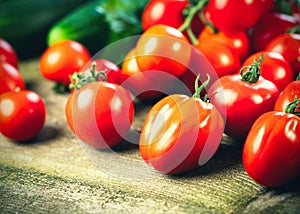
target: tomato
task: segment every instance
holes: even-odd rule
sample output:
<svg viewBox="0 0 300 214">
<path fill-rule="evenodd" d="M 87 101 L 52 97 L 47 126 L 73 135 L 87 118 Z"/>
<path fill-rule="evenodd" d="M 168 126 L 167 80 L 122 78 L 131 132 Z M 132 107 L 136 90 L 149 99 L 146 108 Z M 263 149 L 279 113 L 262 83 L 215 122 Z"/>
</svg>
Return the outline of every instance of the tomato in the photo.
<svg viewBox="0 0 300 214">
<path fill-rule="evenodd" d="M 210 26 L 206 26 L 201 32 L 197 39 L 200 41 L 205 41 L 209 40 L 217 42 L 229 48 L 233 51 L 237 53 L 239 56 L 240 60 L 243 60 L 249 55 L 250 51 L 250 41 L 248 36 L 247 33 L 242 31 L 238 32 L 228 32 L 226 33 L 222 31 L 213 32 L 215 31 Z"/>
<path fill-rule="evenodd" d="M 190 60 L 191 54 L 191 47 L 188 42 L 186 38 L 181 32 L 174 28 L 164 25 L 154 25 L 146 30 L 141 36 L 138 41 L 136 47 L 136 57 L 137 63 L 142 72 L 151 70 L 164 72 L 168 74 L 170 78 L 174 77 L 178 77 L 182 75 L 186 70 Z M 162 77 L 156 74 L 150 77 L 161 82 Z"/>
<path fill-rule="evenodd" d="M 140 99 L 150 99 L 158 97 L 162 95 L 161 91 L 162 92 L 166 91 L 167 87 L 167 84 L 163 84 L 159 81 L 155 81 L 150 77 L 149 79 L 149 73 L 151 77 L 151 75 L 150 71 L 146 72 L 142 72 L 137 64 L 136 59 L 136 49 L 134 48 L 127 54 L 122 64 L 121 74 L 120 72 L 121 85 L 130 91 L 134 96 L 139 98 Z"/>
<path fill-rule="evenodd" d="M 209 60 L 219 77 L 237 72 L 240 66 L 240 62 L 238 54 L 227 47 L 219 43 L 209 40 L 205 40 L 207 41 L 200 41 L 197 45 L 196 43 L 195 47 L 202 52 L 205 57 Z"/>
<path fill-rule="evenodd" d="M 77 83 L 79 83 L 78 87 L 69 98 L 66 104 L 65 110 L 66 118 L 70 128 L 80 140 L 81 140 L 86 144 L 98 149 L 109 148 L 115 146 L 122 141 L 130 129 L 134 113 L 134 108 L 132 99 L 130 93 L 124 88 L 119 85 L 101 81 L 89 82 L 82 79 Z M 94 66 L 92 70 L 96 73 Z M 82 85 L 81 83 L 86 83 Z"/>
<path fill-rule="evenodd" d="M 280 94 L 275 104 L 274 109 L 276 111 L 280 111 L 285 112 L 286 108 L 288 104 L 294 101 L 295 96 L 298 96 L 296 97 L 300 98 L 300 80 L 296 80 L 289 83 Z M 300 109 L 300 103 L 298 106 L 299 106 Z"/>
<path fill-rule="evenodd" d="M 278 88 L 281 91 L 285 88 L 287 84 L 294 80 L 294 73 L 289 63 L 285 60 L 281 54 L 274 52 L 261 51 L 253 54 L 247 57 L 247 59 L 243 62 L 242 67 L 248 65 L 250 65 L 253 61 L 254 59 L 258 59 L 261 54 L 263 54 L 264 58 L 261 64 L 261 74 L 264 78 L 273 82 Z"/>
<path fill-rule="evenodd" d="M 297 115 L 282 112 L 272 111 L 262 115 L 255 121 L 246 139 L 243 150 L 243 161 L 244 167 L 249 176 L 255 180 L 259 184 L 269 187 L 278 187 L 284 185 L 293 180 L 300 174 L 300 119 Z"/>
<path fill-rule="evenodd" d="M 190 5 L 187 0 L 151 0 L 146 6 L 143 12 L 142 17 L 142 25 L 144 30 L 146 30 L 150 27 L 154 25 L 162 24 L 167 25 L 174 28 L 178 28 L 184 23 L 185 19 L 184 12 L 186 8 Z M 198 35 L 204 26 L 199 17 L 200 16 L 195 16 L 192 21 L 192 29 L 195 34 Z"/>
<path fill-rule="evenodd" d="M 208 10 L 209 18 L 212 22 L 215 27 L 225 32 L 240 31 L 246 31 L 252 27 L 253 27 L 263 14 L 273 9 L 274 5 L 274 0 L 257 0 L 253 1 L 243 0 L 226 0 L 222 1 L 216 0 L 210 0 L 208 4 Z"/>
<path fill-rule="evenodd" d="M 58 42 L 50 46 L 45 50 L 40 59 L 40 63 L 39 65 L 41 74 L 46 78 L 53 81 L 61 83 L 67 86 L 70 84 L 70 80 L 69 76 L 75 72 L 79 72 L 82 68 L 90 59 L 90 54 L 86 48 L 81 44 L 75 41 L 69 40 L 63 40 L 65 41 Z"/>
<path fill-rule="evenodd" d="M 217 81 L 213 83 L 208 92 L 208 96 L 210 99 L 212 104 L 226 117 L 225 134 L 235 139 L 242 140 L 246 137 L 254 121 L 262 114 L 273 109 L 276 100 L 279 95 L 279 91 L 275 84 L 259 75 L 260 71 L 259 64 L 262 62 L 260 57 L 259 60 L 251 66 L 251 68 L 241 75 L 239 74 L 227 75 L 222 77 Z"/>
<path fill-rule="evenodd" d="M 0 95 L 0 129 L 2 134 L 6 137 L 12 140 L 17 141 L 25 141 L 30 139 L 36 136 L 40 131 L 43 127 L 45 121 L 46 113 L 45 105 L 43 101 L 38 94 L 32 91 L 28 90 L 22 90 L 20 91 L 11 91 L 4 93 Z"/>
<path fill-rule="evenodd" d="M 218 111 L 211 103 L 205 102 L 198 98 L 195 98 L 180 94 L 173 94 L 162 99 L 151 108 L 146 117 L 141 133 L 139 143 L 139 150 L 144 161 L 160 172 L 168 174 L 176 174 L 188 172 L 195 169 L 199 166 L 204 165 L 214 155 L 220 144 L 224 128 L 224 121 L 222 116 Z"/>
<path fill-rule="evenodd" d="M 299 62 L 298 58 L 300 55 L 300 34 L 291 34 L 285 33 L 287 34 L 281 34 L 270 41 L 267 45 L 265 49 L 267 51 L 280 53 L 284 58 L 286 60 L 290 63 L 294 72 L 295 76 L 300 72 L 300 60 Z"/>
<path fill-rule="evenodd" d="M 8 91 L 12 91 L 18 88 L 22 90 L 26 88 L 25 83 L 23 78 L 17 69 L 17 68 L 6 62 L 0 62 L 0 94 L 1 94 Z"/>
<path fill-rule="evenodd" d="M 296 19 L 292 16 L 286 15 L 287 14 L 272 13 L 268 13 L 261 17 L 261 18 L 256 24 L 253 29 L 252 35 L 251 37 L 254 48 L 255 51 L 259 51 L 264 50 L 269 42 L 274 38 L 279 35 L 284 33 L 290 28 L 297 26 L 298 23 Z"/>
<path fill-rule="evenodd" d="M 18 68 L 18 58 L 17 54 L 11 44 L 5 40 L 0 38 L 0 63 L 2 62 L 6 62 L 10 64 L 16 68 Z"/>
</svg>

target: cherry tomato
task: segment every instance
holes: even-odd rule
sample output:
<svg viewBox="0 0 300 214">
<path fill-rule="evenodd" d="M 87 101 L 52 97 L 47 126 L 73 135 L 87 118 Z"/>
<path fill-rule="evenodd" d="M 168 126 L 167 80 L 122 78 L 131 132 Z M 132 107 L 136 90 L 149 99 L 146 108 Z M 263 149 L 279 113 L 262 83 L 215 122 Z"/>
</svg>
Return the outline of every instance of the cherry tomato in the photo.
<svg viewBox="0 0 300 214">
<path fill-rule="evenodd" d="M 2 134 L 6 137 L 12 140 L 17 141 L 25 141 L 30 139 L 36 136 L 40 131 L 43 127 L 45 120 L 46 112 L 45 105 L 43 101 L 38 94 L 32 91 L 28 90 L 23 90 L 21 91 L 12 91 L 4 93 L 0 95 L 0 129 Z"/>
<path fill-rule="evenodd" d="M 205 40 L 207 41 L 201 41 L 197 44 L 194 46 L 203 53 L 205 57 L 209 60 L 219 77 L 230 74 L 235 73 L 236 73 L 240 66 L 240 62 L 239 57 L 237 53 L 232 51 L 231 49 L 219 43 L 209 40 Z"/>
<path fill-rule="evenodd" d="M 43 76 L 48 79 L 57 82 L 65 84 L 67 87 L 70 83 L 70 79 L 69 76 L 75 72 L 79 72 L 82 68 L 90 59 L 90 54 L 86 48 L 81 44 L 75 41 L 69 40 L 63 40 L 65 41 L 58 42 L 47 48 L 42 55 L 40 59 L 40 71 Z"/>
<path fill-rule="evenodd" d="M 296 80 L 289 83 L 280 94 L 275 104 L 274 110 L 276 111 L 280 111 L 285 112 L 286 108 L 288 104 L 294 101 L 295 96 L 298 96 L 296 97 L 300 98 L 300 80 Z M 299 107 L 300 109 L 300 105 L 299 103 Z"/>
<path fill-rule="evenodd" d="M 95 148 L 100 149 L 109 148 L 114 146 L 121 142 L 128 132 L 132 123 L 134 112 L 133 102 L 128 91 L 122 87 L 116 84 L 98 81 L 96 82 L 90 82 L 78 89 L 74 91 L 67 101 L 65 112 L 68 124 L 77 137 L 85 143 Z"/>
<path fill-rule="evenodd" d="M 278 187 L 286 184 L 294 179 L 299 175 L 300 171 L 300 119 L 297 115 L 281 112 L 271 111 L 262 115 L 256 120 L 251 129 L 244 144 L 243 155 L 243 161 L 244 167 L 249 176 L 255 180 L 259 184 L 269 187 Z"/>
<path fill-rule="evenodd" d="M 10 43 L 5 40 L 0 38 L 0 63 L 2 62 L 6 62 L 10 64 L 16 68 L 18 68 L 18 57 L 14 49 Z"/>
<path fill-rule="evenodd" d="M 175 28 L 164 25 L 154 25 L 146 30 L 139 39 L 136 46 L 136 57 L 137 63 L 141 71 L 148 71 L 152 70 L 166 72 L 171 77 L 178 77 L 182 75 L 186 70 L 190 60 L 191 54 L 191 47 L 184 35 L 179 31 Z M 161 76 L 156 76 L 156 74 L 152 77 L 157 80 L 162 80 Z"/>
<path fill-rule="evenodd" d="M 260 60 L 253 64 L 246 72 L 241 75 L 240 74 L 228 75 L 222 77 L 211 86 L 208 92 L 208 96 L 214 105 L 226 118 L 225 133 L 229 136 L 236 139 L 244 140 L 255 120 L 262 114 L 273 109 L 276 100 L 279 95 L 279 91 L 275 84 L 259 75 L 259 64 L 261 61 L 261 57 Z"/>
<path fill-rule="evenodd" d="M 253 54 L 247 57 L 247 58 L 242 65 L 242 67 L 248 65 L 250 65 L 253 60 L 258 59 L 261 54 L 265 55 L 264 56 L 263 60 L 260 67 L 261 67 L 261 76 L 268 80 L 272 81 L 278 88 L 281 91 L 285 88 L 287 84 L 294 80 L 294 73 L 289 63 L 285 60 L 281 54 L 274 52 L 261 51 Z"/>
<path fill-rule="evenodd" d="M 251 37 L 254 48 L 255 51 L 259 51 L 264 50 L 269 42 L 274 38 L 279 35 L 284 33 L 290 28 L 297 26 L 298 23 L 296 19 L 292 16 L 291 16 L 284 14 L 272 13 L 268 13 L 261 17 L 261 18 L 256 24 L 253 29 L 252 35 Z"/>
<path fill-rule="evenodd" d="M 174 94 L 164 98 L 154 105 L 148 113 L 146 117 L 142 131 L 140 136 L 139 147 L 141 155 L 144 161 L 160 172 L 168 174 L 176 174 L 188 172 L 206 163 L 214 155 L 220 144 L 224 128 L 224 121 L 221 115 L 218 111 L 211 103 L 205 102 L 198 98 L 192 98 L 188 96 L 179 94 Z"/>
<path fill-rule="evenodd" d="M 257 0 L 253 1 L 243 0 L 226 0 L 222 1 L 216 0 L 210 0 L 208 4 L 208 10 L 209 18 L 212 22 L 215 27 L 225 32 L 240 31 L 246 31 L 252 27 L 253 27 L 263 14 L 273 9 L 274 5 L 274 0 Z"/>
<path fill-rule="evenodd" d="M 222 31 L 219 31 L 215 32 L 212 27 L 206 26 L 201 32 L 197 39 L 200 41 L 205 41 L 209 40 L 217 42 L 229 48 L 233 51 L 237 53 L 239 56 L 240 60 L 243 60 L 249 55 L 250 51 L 250 41 L 248 36 L 247 33 L 243 32 L 244 31 L 236 32 L 228 32 L 226 33 Z"/>
<path fill-rule="evenodd" d="M 299 62 L 298 58 L 300 55 L 300 34 L 290 34 L 286 33 L 288 34 L 281 34 L 270 41 L 267 45 L 265 49 L 265 51 L 274 52 L 280 53 L 284 58 L 286 60 L 290 63 L 293 69 L 295 76 L 300 72 L 300 60 Z"/>
<path fill-rule="evenodd" d="M 15 90 L 17 88 L 21 89 L 22 90 L 26 88 L 25 83 L 17 68 L 6 62 L 0 62 L 0 94 L 2 94 L 2 93 Z"/>
</svg>

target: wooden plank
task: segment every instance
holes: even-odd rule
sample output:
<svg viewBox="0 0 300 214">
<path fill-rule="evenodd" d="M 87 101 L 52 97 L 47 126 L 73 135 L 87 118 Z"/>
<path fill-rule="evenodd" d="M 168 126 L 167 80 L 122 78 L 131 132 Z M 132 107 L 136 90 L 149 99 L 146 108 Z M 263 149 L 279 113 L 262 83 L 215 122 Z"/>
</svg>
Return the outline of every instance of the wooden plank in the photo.
<svg viewBox="0 0 300 214">
<path fill-rule="evenodd" d="M 238 212 L 253 213 L 268 213 L 273 212 L 294 213 L 300 209 L 300 193 L 299 182 L 277 190 L 270 190 L 257 184 L 249 178 L 243 168 L 241 160 L 241 145 L 233 143 L 225 136 L 217 154 L 204 166 L 188 174 L 179 176 L 169 176 L 156 172 L 142 161 L 137 146 L 124 142 L 113 151 L 98 151 L 85 147 L 68 129 L 64 115 L 64 108 L 68 95 L 57 95 L 51 89 L 52 83 L 42 78 L 39 73 L 38 66 L 38 60 L 30 60 L 20 64 L 21 72 L 25 79 L 29 88 L 38 92 L 44 98 L 47 108 L 47 117 L 45 127 L 33 141 L 21 144 L 10 141 L 0 135 L 0 195 L 1 199 L 0 206 L 1 213 L 14 212 L 30 213 L 34 212 L 41 213 L 49 212 L 60 213 L 68 213 L 97 212 L 110 213 L 114 212 L 153 213 L 234 213 Z M 144 117 L 151 105 L 139 105 L 133 129 L 140 129 Z"/>
</svg>

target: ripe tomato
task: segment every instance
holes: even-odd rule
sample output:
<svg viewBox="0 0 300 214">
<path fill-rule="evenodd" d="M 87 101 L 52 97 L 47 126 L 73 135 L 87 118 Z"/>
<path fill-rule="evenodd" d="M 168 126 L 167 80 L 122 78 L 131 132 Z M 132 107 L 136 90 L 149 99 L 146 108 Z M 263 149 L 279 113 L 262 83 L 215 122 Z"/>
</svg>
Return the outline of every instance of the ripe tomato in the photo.
<svg viewBox="0 0 300 214">
<path fill-rule="evenodd" d="M 255 25 L 256 23 L 263 14 L 273 9 L 274 5 L 274 0 L 257 0 L 253 1 L 243 0 L 226 0 L 222 1 L 216 0 L 210 0 L 208 4 L 208 10 L 209 18 L 212 22 L 215 27 L 225 32 L 240 31 L 246 31 Z"/>
<path fill-rule="evenodd" d="M 43 101 L 38 94 L 32 91 L 26 90 L 20 91 L 12 91 L 4 93 L 0 95 L 0 129 L 2 134 L 6 137 L 15 141 L 25 141 L 30 139 L 36 136 L 43 127 L 45 120 L 46 112 L 45 105 Z"/>
<path fill-rule="evenodd" d="M 204 41 L 210 40 L 222 44 L 238 54 L 240 59 L 240 60 L 244 60 L 248 55 L 250 52 L 250 41 L 248 36 L 247 33 L 243 32 L 244 31 L 236 32 L 228 32 L 226 33 L 222 31 L 213 32 L 215 31 L 211 28 L 213 27 L 206 26 L 201 32 L 198 38 L 199 42 Z"/>
<path fill-rule="evenodd" d="M 289 83 L 280 94 L 275 104 L 274 109 L 276 111 L 280 111 L 285 112 L 286 108 L 288 104 L 294 101 L 295 96 L 298 96 L 296 97 L 300 98 L 300 80 L 296 80 Z M 298 106 L 299 106 L 300 109 L 300 103 Z"/>
<path fill-rule="evenodd" d="M 26 88 L 25 83 L 17 68 L 6 62 L 0 62 L 0 94 L 1 94 L 8 91 L 12 91 L 18 88 L 22 90 Z"/>
<path fill-rule="evenodd" d="M 261 68 L 261 76 L 268 80 L 272 82 L 278 87 L 279 91 L 281 91 L 285 88 L 287 84 L 294 80 L 294 73 L 289 63 L 285 60 L 281 54 L 274 52 L 261 51 L 253 54 L 247 57 L 247 59 L 243 62 L 242 67 L 248 65 L 250 65 L 253 60 L 258 59 L 261 54 L 265 55 L 264 56 L 263 60 L 260 66 Z"/>
<path fill-rule="evenodd" d="M 222 77 L 211 86 L 208 92 L 208 96 L 214 105 L 226 118 L 225 133 L 229 136 L 236 139 L 244 139 L 247 135 L 254 121 L 262 114 L 273 109 L 276 100 L 279 95 L 279 91 L 275 84 L 259 75 L 259 64 L 260 60 L 255 64 L 241 76 L 240 74 L 228 75 Z M 250 74 L 255 78 L 247 80 L 248 74 Z"/>
<path fill-rule="evenodd" d="M 191 54 L 191 47 L 186 38 L 181 32 L 174 28 L 170 27 L 166 25 L 154 25 L 145 31 L 139 39 L 136 46 L 136 57 L 137 63 L 142 72 L 151 70 L 158 71 L 167 73 L 170 77 L 178 77 L 182 75 L 186 70 L 190 60 Z M 161 76 L 157 76 L 156 74 L 150 77 L 156 80 L 162 80 Z"/>
<path fill-rule="evenodd" d="M 243 155 L 243 161 L 244 167 L 249 176 L 255 180 L 259 184 L 269 187 L 278 187 L 288 183 L 297 177 L 300 173 L 300 119 L 297 115 L 281 112 L 271 111 L 262 115 L 256 120 L 251 129 L 244 144 Z"/>
<path fill-rule="evenodd" d="M 16 68 L 18 68 L 18 57 L 14 49 L 11 45 L 10 43 L 5 40 L 0 38 L 0 63 L 2 62 L 6 62 L 10 64 Z"/>
<path fill-rule="evenodd" d="M 79 72 L 84 65 L 90 60 L 90 54 L 86 48 L 81 44 L 75 41 L 69 40 L 63 40 L 65 41 L 58 42 L 50 46 L 45 50 L 40 59 L 40 71 L 43 76 L 48 79 L 57 82 L 65 84 L 67 87 L 70 83 L 70 79 L 69 76 L 75 72 Z"/>
<path fill-rule="evenodd" d="M 265 51 L 274 52 L 280 53 L 284 58 L 286 60 L 290 63 L 293 69 L 295 76 L 300 72 L 300 60 L 299 62 L 298 58 L 300 55 L 300 34 L 291 34 L 285 33 L 287 34 L 281 34 L 270 41 L 267 45 L 265 49 Z"/>
<path fill-rule="evenodd" d="M 207 41 L 200 41 L 197 45 L 196 43 L 195 47 L 202 52 L 205 57 L 209 60 L 219 77 L 237 72 L 240 66 L 240 62 L 239 57 L 237 53 L 232 51 L 231 49 L 219 43 L 209 40 L 205 40 Z"/>
<path fill-rule="evenodd" d="M 216 108 L 211 103 L 205 102 L 198 98 L 192 98 L 188 96 L 179 94 L 174 94 L 164 98 L 154 105 L 148 113 L 145 120 L 141 133 L 139 143 L 139 147 L 141 155 L 144 161 L 160 172 L 168 174 L 173 174 L 184 173 L 193 170 L 199 166 L 204 165 L 214 155 L 220 144 L 224 128 L 224 122 L 223 118 Z"/>
<path fill-rule="evenodd" d="M 74 91 L 67 101 L 65 111 L 67 121 L 71 129 L 81 141 L 95 148 L 100 149 L 109 148 L 114 146 L 121 142 L 129 130 L 133 119 L 134 111 L 133 101 L 128 91 L 119 85 L 102 81 L 88 82 L 82 81 L 86 83 L 81 88 Z"/>
<path fill-rule="evenodd" d="M 272 13 L 268 13 L 261 17 L 261 18 L 256 24 L 253 29 L 252 35 L 251 37 L 255 52 L 256 51 L 260 51 L 265 49 L 267 45 L 272 39 L 281 34 L 284 34 L 289 28 L 297 26 L 298 23 L 296 19 L 292 16 L 291 16 L 284 14 Z"/>
</svg>

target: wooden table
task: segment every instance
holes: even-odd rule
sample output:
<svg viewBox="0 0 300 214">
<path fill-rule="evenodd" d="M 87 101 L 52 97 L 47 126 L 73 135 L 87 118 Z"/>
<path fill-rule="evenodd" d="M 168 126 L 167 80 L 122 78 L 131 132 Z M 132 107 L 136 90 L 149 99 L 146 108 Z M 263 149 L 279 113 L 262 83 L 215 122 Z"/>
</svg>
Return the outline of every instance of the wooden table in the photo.
<svg viewBox="0 0 300 214">
<path fill-rule="evenodd" d="M 64 107 L 69 94 L 61 95 L 55 94 L 51 89 L 53 83 L 44 79 L 40 76 L 37 59 L 21 62 L 20 69 L 28 88 L 34 90 L 40 94 L 44 100 L 47 108 L 46 124 L 38 136 L 29 143 L 18 143 L 10 141 L 0 135 L 0 213 L 300 213 L 300 183 L 296 182 L 280 189 L 268 189 L 257 184 L 245 173 L 241 160 L 242 145 L 238 143 L 232 143 L 230 139 L 225 136 L 217 153 L 206 165 L 189 174 L 178 176 L 168 176 L 155 171 L 142 161 L 137 146 L 124 143 L 111 152 L 100 152 L 84 147 L 68 128 L 64 115 Z M 144 117 L 151 105 L 139 105 L 134 124 L 135 129 L 140 128 Z"/>
</svg>

